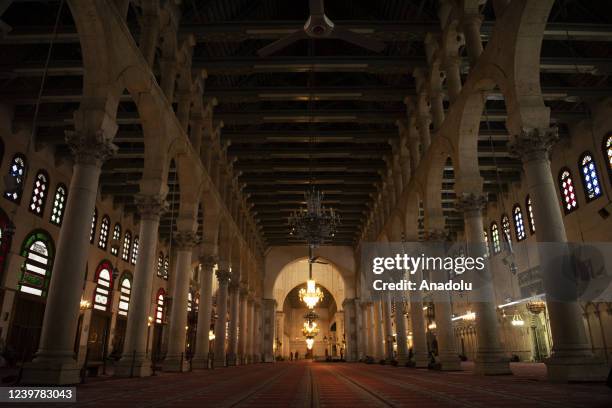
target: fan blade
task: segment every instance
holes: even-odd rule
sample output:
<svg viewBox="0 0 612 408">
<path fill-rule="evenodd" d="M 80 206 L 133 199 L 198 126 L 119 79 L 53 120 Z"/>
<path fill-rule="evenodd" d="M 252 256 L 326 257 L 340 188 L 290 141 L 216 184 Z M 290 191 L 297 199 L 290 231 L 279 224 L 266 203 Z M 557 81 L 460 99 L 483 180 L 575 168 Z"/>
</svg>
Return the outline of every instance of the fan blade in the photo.
<svg viewBox="0 0 612 408">
<path fill-rule="evenodd" d="M 384 42 L 369 38 L 365 36 L 358 34 L 346 29 L 341 28 L 336 25 L 333 30 L 332 34 L 327 38 L 334 38 L 346 41 L 356 45 L 360 47 L 365 48 L 371 50 L 375 52 L 381 52 L 386 48 L 386 44 Z"/>
<path fill-rule="evenodd" d="M 304 31 L 300 29 L 297 31 L 266 46 L 258 50 L 257 53 L 260 57 L 265 57 L 277 52 L 285 48 L 291 44 L 307 37 Z"/>
<path fill-rule="evenodd" d="M 311 0 L 309 1 L 310 15 L 323 15 L 324 13 L 324 0 Z"/>
</svg>

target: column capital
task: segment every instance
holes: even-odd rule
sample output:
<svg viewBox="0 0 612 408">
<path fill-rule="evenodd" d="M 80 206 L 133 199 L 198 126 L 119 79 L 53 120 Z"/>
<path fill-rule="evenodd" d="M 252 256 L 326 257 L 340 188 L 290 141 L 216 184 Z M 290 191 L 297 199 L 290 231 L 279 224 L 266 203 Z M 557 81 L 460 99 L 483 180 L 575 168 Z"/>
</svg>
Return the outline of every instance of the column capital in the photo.
<svg viewBox="0 0 612 408">
<path fill-rule="evenodd" d="M 481 210 L 486 206 L 488 199 L 487 195 L 480 193 L 462 193 L 460 197 L 457 200 L 455 206 L 456 209 L 463 212 L 467 215 L 472 213 L 476 213 L 480 214 Z"/>
<path fill-rule="evenodd" d="M 508 145 L 509 153 L 525 162 L 537 160 L 549 159 L 550 151 L 559 139 L 558 128 L 555 127 L 551 128 L 522 128 L 520 135 L 516 135 L 512 141 Z"/>
<path fill-rule="evenodd" d="M 154 195 L 140 194 L 141 193 L 135 195 L 134 200 L 138 209 L 138 211 L 142 219 L 149 220 L 158 220 L 161 215 L 168 210 L 168 203 L 165 199 L 165 195 L 163 194 Z"/>
<path fill-rule="evenodd" d="M 249 294 L 248 288 L 246 284 L 241 284 L 239 288 L 239 290 L 240 298 L 243 299 L 243 300 L 248 298 Z"/>
<path fill-rule="evenodd" d="M 460 24 L 464 27 L 475 27 L 480 28 L 481 25 L 485 17 L 481 14 L 475 14 L 469 13 L 471 14 L 466 14 L 461 17 Z"/>
<path fill-rule="evenodd" d="M 214 267 L 217 263 L 217 259 L 215 256 L 211 255 L 204 255 L 199 258 L 200 263 L 201 263 L 203 268 L 208 271 L 212 271 Z"/>
<path fill-rule="evenodd" d="M 218 269 L 216 272 L 216 276 L 219 282 L 219 285 L 227 285 L 230 280 L 231 276 L 231 274 L 228 270 Z"/>
<path fill-rule="evenodd" d="M 79 131 L 65 131 L 66 141 L 75 159 L 75 162 L 79 164 L 90 164 L 94 163 L 99 167 L 105 161 L 116 154 L 118 147 L 105 137 L 104 130 L 97 130 L 94 137 L 90 137 Z"/>
<path fill-rule="evenodd" d="M 431 229 L 427 231 L 427 241 L 442 242 L 444 242 L 448 240 L 448 234 L 445 230 L 441 229 Z"/>
<path fill-rule="evenodd" d="M 195 232 L 191 231 L 178 231 L 173 234 L 174 241 L 177 245 L 177 249 L 181 251 L 191 250 L 198 242 L 199 238 Z"/>
</svg>

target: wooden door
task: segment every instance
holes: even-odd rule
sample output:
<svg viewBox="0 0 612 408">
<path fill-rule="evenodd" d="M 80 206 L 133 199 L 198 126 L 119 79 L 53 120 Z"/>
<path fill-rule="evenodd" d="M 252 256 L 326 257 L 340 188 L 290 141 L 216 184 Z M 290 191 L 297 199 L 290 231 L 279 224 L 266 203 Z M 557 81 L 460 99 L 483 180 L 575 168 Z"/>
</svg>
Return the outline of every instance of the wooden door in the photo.
<svg viewBox="0 0 612 408">
<path fill-rule="evenodd" d="M 14 353 L 14 358 L 18 361 L 30 361 L 37 350 L 40 338 L 45 306 L 45 303 L 38 298 L 34 299 L 28 296 L 18 293 L 16 297 L 13 313 L 13 319 L 9 334 L 7 347 Z"/>
</svg>

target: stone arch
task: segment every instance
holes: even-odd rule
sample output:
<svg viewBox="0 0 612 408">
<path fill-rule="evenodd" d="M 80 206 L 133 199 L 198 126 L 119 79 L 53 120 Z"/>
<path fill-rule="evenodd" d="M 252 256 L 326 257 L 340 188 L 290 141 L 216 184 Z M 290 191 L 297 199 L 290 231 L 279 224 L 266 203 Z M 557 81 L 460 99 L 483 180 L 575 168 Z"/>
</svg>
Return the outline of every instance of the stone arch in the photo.
<svg viewBox="0 0 612 408">
<path fill-rule="evenodd" d="M 440 147 L 429 155 L 430 163 L 427 169 L 425 180 L 426 180 L 423 198 L 423 203 L 425 211 L 425 229 L 430 230 L 434 229 L 439 230 L 444 230 L 444 218 L 440 190 L 443 180 L 443 174 L 446 163 L 449 158 L 453 161 L 453 150 L 448 140 L 442 137 Z"/>
<path fill-rule="evenodd" d="M 273 289 L 277 278 L 285 266 L 296 260 L 308 258 L 308 248 L 305 246 L 285 246 L 283 247 L 272 247 L 266 254 L 264 264 L 265 269 L 263 283 L 263 292 L 264 298 L 271 299 L 273 296 Z M 355 296 L 356 264 L 353 248 L 345 246 L 323 246 L 315 249 L 314 256 L 319 256 L 327 262 L 334 265 L 343 278 L 347 298 L 352 298 Z"/>
<path fill-rule="evenodd" d="M 417 241 L 419 237 L 419 224 L 420 208 L 422 204 L 422 190 L 419 185 L 417 188 L 413 189 L 408 197 L 404 214 L 404 229 L 407 241 Z"/>
<path fill-rule="evenodd" d="M 391 242 L 400 242 L 404 234 L 404 226 L 402 220 L 404 218 L 400 211 L 397 210 L 392 213 L 388 229 L 388 235 Z"/>
<path fill-rule="evenodd" d="M 305 257 L 294 260 L 283 267 L 276 278 L 273 287 L 273 298 L 277 301 L 277 310 L 282 310 L 284 302 L 288 294 L 295 288 L 299 286 L 303 286 L 308 278 L 308 258 Z M 327 265 L 316 263 L 313 264 L 313 277 L 316 281 L 318 285 L 324 287 L 332 296 L 337 306 L 338 310 L 342 310 L 342 303 L 346 297 L 345 280 L 333 262 L 326 259 L 320 258 L 323 261 L 329 263 Z"/>
<path fill-rule="evenodd" d="M 541 50 L 545 28 L 554 0 L 543 0 L 539 1 L 528 1 L 512 2 L 503 13 L 502 19 L 505 27 L 513 27 L 504 34 L 504 43 L 500 49 L 504 50 L 503 56 L 508 78 L 507 96 L 508 128 L 512 135 L 519 135 L 521 128 L 548 128 L 550 121 L 550 109 L 544 105 L 540 83 L 540 64 Z"/>
</svg>

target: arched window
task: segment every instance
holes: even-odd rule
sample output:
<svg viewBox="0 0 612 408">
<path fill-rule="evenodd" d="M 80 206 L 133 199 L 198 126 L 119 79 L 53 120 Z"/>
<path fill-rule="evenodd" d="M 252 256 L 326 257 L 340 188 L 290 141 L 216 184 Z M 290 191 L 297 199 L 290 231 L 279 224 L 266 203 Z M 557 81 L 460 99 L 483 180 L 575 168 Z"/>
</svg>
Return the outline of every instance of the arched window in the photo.
<svg viewBox="0 0 612 408">
<path fill-rule="evenodd" d="M 46 296 L 48 289 L 53 263 L 54 255 L 54 247 L 53 242 L 47 232 L 38 230 L 29 234 L 24 241 L 21 250 L 21 254 L 25 259 L 22 268 L 22 275 L 18 285 L 18 291 L 38 296 Z"/>
<path fill-rule="evenodd" d="M 578 208 L 577 197 L 576 199 L 574 184 L 569 169 L 564 168 L 560 170 L 559 181 L 559 186 L 561 194 L 563 198 L 564 208 L 565 214 L 569 214 Z"/>
<path fill-rule="evenodd" d="M 485 246 L 485 257 L 487 257 L 487 259 L 490 255 L 490 252 L 488 234 L 486 230 L 484 230 L 483 233 L 484 240 Z"/>
<path fill-rule="evenodd" d="M 97 212 L 97 208 L 94 208 L 93 214 L 92 217 L 92 221 L 90 235 L 90 243 L 93 244 L 95 239 L 95 235 L 97 220 L 97 216 L 98 216 Z"/>
<path fill-rule="evenodd" d="M 128 230 L 126 230 L 123 241 L 122 259 L 125 261 L 129 261 L 130 252 L 131 248 L 131 232 Z"/>
<path fill-rule="evenodd" d="M 517 241 L 521 241 L 526 238 L 526 234 L 524 220 L 522 211 L 519 205 L 516 203 L 513 209 L 513 213 L 515 228 L 515 232 Z"/>
<path fill-rule="evenodd" d="M 164 259 L 164 255 L 161 251 L 158 256 L 157 271 L 157 276 L 159 277 L 163 277 L 163 271 Z"/>
<path fill-rule="evenodd" d="M 604 155 L 607 159 L 607 165 L 608 173 L 610 177 L 610 178 L 612 182 L 612 134 L 609 134 L 604 140 L 603 148 L 604 152 Z"/>
<path fill-rule="evenodd" d="M 497 254 L 501 251 L 501 247 L 499 234 L 499 230 L 498 225 L 494 222 L 493 222 L 490 227 L 491 231 L 491 235 L 493 254 Z"/>
<path fill-rule="evenodd" d="M 112 272 L 113 268 L 111 263 L 108 261 L 102 261 L 99 265 L 96 271 L 96 286 L 94 296 L 93 308 L 102 311 L 107 311 L 110 303 L 112 292 Z"/>
<path fill-rule="evenodd" d="M 132 282 L 132 278 L 131 274 L 126 272 L 122 276 L 120 279 L 120 297 L 118 309 L 118 314 L 123 316 L 127 316 L 129 308 L 129 304 L 131 293 Z"/>
<path fill-rule="evenodd" d="M 508 242 L 512 241 L 511 240 L 510 223 L 509 219 L 507 215 L 503 215 L 501 221 L 503 236 L 504 239 Z"/>
<path fill-rule="evenodd" d="M 169 258 L 167 255 L 164 260 L 164 264 L 163 277 L 165 280 L 168 280 L 169 276 Z"/>
<path fill-rule="evenodd" d="M 16 203 L 20 203 L 22 194 L 23 187 L 26 175 L 26 160 L 24 155 L 18 152 L 13 158 L 11 162 L 8 174 L 9 176 L 6 183 L 6 190 L 4 194 L 6 198 Z"/>
<path fill-rule="evenodd" d="M 187 305 L 187 312 L 191 312 L 193 309 L 193 295 L 191 291 L 188 292 Z"/>
<path fill-rule="evenodd" d="M 3 275 L 6 262 L 7 256 L 9 252 L 13 234 L 14 228 L 7 215 L 1 208 L 0 211 L 0 279 Z"/>
<path fill-rule="evenodd" d="M 120 247 L 119 245 L 121 236 L 121 227 L 120 223 L 116 223 L 114 226 L 113 231 L 111 247 L 111 254 L 115 256 L 118 256 Z"/>
<path fill-rule="evenodd" d="M 98 241 L 98 247 L 105 250 L 107 248 L 108 242 L 109 233 L 110 225 L 110 218 L 106 215 L 104 215 L 101 222 L 100 227 L 100 231 Z"/>
<path fill-rule="evenodd" d="M 598 198 L 602 195 L 600 179 L 595 162 L 591 153 L 589 152 L 584 152 L 579 161 L 579 167 L 581 170 L 581 174 L 585 195 L 588 203 L 589 202 Z"/>
<path fill-rule="evenodd" d="M 530 233 L 533 234 L 535 233 L 535 222 L 532 201 L 529 195 L 526 198 L 526 205 L 528 217 L 529 227 Z"/>
<path fill-rule="evenodd" d="M 49 181 L 49 177 L 46 171 L 42 170 L 39 170 L 35 178 L 29 207 L 29 211 L 41 217 L 44 213 L 44 209 L 48 192 Z"/>
<path fill-rule="evenodd" d="M 164 320 L 164 315 L 165 309 L 164 311 L 165 292 L 161 287 L 157 293 L 156 302 L 156 309 L 155 322 L 159 324 L 162 324 Z"/>
<path fill-rule="evenodd" d="M 50 222 L 55 225 L 61 226 L 63 219 L 66 204 L 67 196 L 67 187 L 61 183 L 57 185 L 54 197 L 53 203 L 52 214 L 51 212 Z"/>
<path fill-rule="evenodd" d="M 139 246 L 139 237 L 135 235 L 132 247 L 131 258 L 131 263 L 135 266 L 138 258 Z"/>
</svg>

